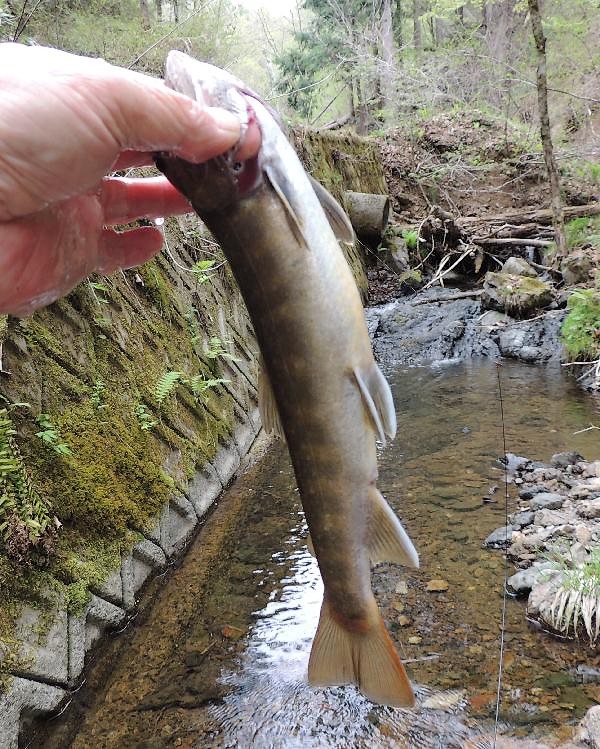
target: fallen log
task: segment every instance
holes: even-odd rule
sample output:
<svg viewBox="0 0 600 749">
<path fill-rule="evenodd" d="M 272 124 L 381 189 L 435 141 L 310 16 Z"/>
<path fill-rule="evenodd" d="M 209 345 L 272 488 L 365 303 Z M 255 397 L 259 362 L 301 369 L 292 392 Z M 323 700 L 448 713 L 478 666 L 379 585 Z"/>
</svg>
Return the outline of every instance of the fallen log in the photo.
<svg viewBox="0 0 600 749">
<path fill-rule="evenodd" d="M 550 240 L 544 240 L 524 237 L 520 238 L 504 238 L 494 237 L 478 238 L 474 237 L 469 240 L 473 243 L 480 245 L 516 245 L 525 246 L 548 247 L 554 243 Z"/>
<path fill-rule="evenodd" d="M 344 194 L 344 202 L 352 225 L 358 237 L 369 242 L 379 242 L 388 224 L 390 209 L 390 201 L 388 195 L 381 194 L 359 193 L 347 190 Z"/>
<path fill-rule="evenodd" d="M 483 290 L 475 290 L 469 291 L 458 292 L 453 294 L 441 296 L 431 299 L 419 299 L 412 302 L 412 306 L 415 306 L 440 302 L 448 302 L 471 297 L 477 297 L 483 295 Z"/>
<path fill-rule="evenodd" d="M 457 220 L 463 226 L 470 226 L 480 224 L 491 224 L 499 222 L 518 224 L 525 224 L 529 223 L 546 225 L 552 223 L 552 211 L 549 209 L 539 209 L 541 210 L 517 211 L 489 216 L 465 217 Z M 581 217 L 589 217 L 600 214 L 600 202 L 578 206 L 568 206 L 563 209 L 565 219 Z"/>
</svg>

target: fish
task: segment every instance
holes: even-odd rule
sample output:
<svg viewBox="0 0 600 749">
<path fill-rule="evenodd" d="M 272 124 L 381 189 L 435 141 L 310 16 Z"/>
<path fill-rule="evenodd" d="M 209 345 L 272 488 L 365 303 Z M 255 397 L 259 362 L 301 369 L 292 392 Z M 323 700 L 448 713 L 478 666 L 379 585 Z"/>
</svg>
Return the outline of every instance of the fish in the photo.
<svg viewBox="0 0 600 749">
<path fill-rule="evenodd" d="M 308 682 L 316 688 L 353 683 L 372 702 L 394 706 L 413 707 L 415 699 L 410 681 L 380 613 L 371 586 L 371 566 L 385 560 L 418 568 L 419 557 L 406 531 L 377 488 L 377 443 L 396 436 L 396 416 L 390 388 L 374 359 L 358 288 L 338 240 L 353 241 L 352 225 L 337 201 L 307 174 L 273 111 L 246 85 L 227 72 L 173 50 L 166 59 L 165 84 L 207 105 L 226 108 L 240 118 L 242 130 L 255 119 L 261 131 L 261 146 L 255 158 L 236 160 L 236 149 L 202 164 L 192 164 L 169 152 L 154 155 L 157 166 L 186 197 L 221 246 L 233 272 L 252 321 L 262 360 L 259 378 L 259 406 L 264 428 L 286 439 L 324 590 L 321 612 L 308 663 Z"/>
</svg>

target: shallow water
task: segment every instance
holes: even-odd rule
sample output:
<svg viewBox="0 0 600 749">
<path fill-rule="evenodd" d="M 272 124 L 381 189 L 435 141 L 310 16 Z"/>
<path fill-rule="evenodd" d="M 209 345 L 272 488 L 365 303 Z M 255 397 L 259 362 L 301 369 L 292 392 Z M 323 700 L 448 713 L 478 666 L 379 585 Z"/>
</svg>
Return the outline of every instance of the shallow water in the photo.
<svg viewBox="0 0 600 749">
<path fill-rule="evenodd" d="M 374 573 L 373 584 L 387 622 L 418 691 L 419 707 L 414 711 L 373 706 L 352 687 L 316 691 L 306 685 L 306 665 L 323 593 L 317 566 L 306 550 L 304 521 L 285 448 L 275 446 L 235 488 L 247 495 L 248 507 L 242 531 L 219 572 L 198 595 L 197 614 L 181 622 L 157 675 L 144 670 L 144 658 L 152 660 L 153 642 L 137 667 L 126 668 L 131 652 L 124 646 L 106 687 L 85 697 L 76 736 L 67 743 L 64 718 L 54 740 L 45 733 L 38 746 L 109 747 L 247 747 L 293 749 L 303 747 L 401 747 L 420 749 L 466 746 L 467 737 L 481 736 L 479 747 L 491 746 L 497 679 L 504 565 L 502 553 L 481 549 L 481 541 L 505 519 L 503 473 L 495 458 L 503 454 L 497 367 L 488 360 L 388 372 L 398 412 L 399 430 L 396 440 L 381 451 L 379 486 L 404 523 L 421 555 L 421 569 L 415 572 L 383 564 Z M 515 735 L 546 735 L 577 720 L 600 696 L 598 685 L 578 685 L 572 673 L 578 663 L 597 663 L 598 658 L 573 643 L 562 643 L 527 628 L 522 601 L 507 600 L 500 723 L 502 730 Z M 589 460 L 600 457 L 597 432 L 573 433 L 599 419 L 593 402 L 557 371 L 507 363 L 499 369 L 503 398 L 507 451 L 546 461 L 556 451 L 576 448 Z M 178 610 L 177 597 L 197 593 L 174 584 L 135 633 L 135 655 L 139 662 L 145 626 Z M 443 579 L 449 584 L 445 592 L 427 592 L 430 579 Z M 491 486 L 498 486 L 496 504 L 482 503 Z"/>
</svg>

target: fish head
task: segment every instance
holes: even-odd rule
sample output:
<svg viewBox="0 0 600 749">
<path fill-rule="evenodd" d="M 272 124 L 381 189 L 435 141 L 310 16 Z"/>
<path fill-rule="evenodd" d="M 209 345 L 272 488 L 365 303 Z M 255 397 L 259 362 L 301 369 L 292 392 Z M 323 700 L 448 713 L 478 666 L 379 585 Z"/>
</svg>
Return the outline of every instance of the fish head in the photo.
<svg viewBox="0 0 600 749">
<path fill-rule="evenodd" d="M 261 182 L 261 152 L 254 157 L 243 160 L 237 159 L 237 152 L 250 124 L 257 119 L 251 100 L 260 101 L 260 97 L 248 88 L 244 83 L 228 72 L 207 63 L 197 60 L 182 52 L 174 50 L 168 53 L 165 69 L 165 85 L 208 107 L 220 107 L 234 114 L 240 122 L 240 142 L 224 154 L 201 164 L 193 164 L 166 152 L 154 155 L 158 167 L 176 187 L 186 186 L 185 194 L 199 212 L 210 212 L 224 209 L 243 196 L 253 192 Z M 190 184 L 196 186 L 193 196 L 189 194 Z"/>
</svg>

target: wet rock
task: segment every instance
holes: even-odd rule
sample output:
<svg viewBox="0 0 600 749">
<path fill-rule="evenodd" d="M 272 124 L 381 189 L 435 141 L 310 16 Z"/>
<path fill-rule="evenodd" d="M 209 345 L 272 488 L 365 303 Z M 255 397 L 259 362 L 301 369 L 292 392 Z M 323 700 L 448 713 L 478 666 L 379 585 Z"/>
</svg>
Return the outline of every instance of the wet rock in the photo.
<svg viewBox="0 0 600 749">
<path fill-rule="evenodd" d="M 507 274 L 525 276 L 534 278 L 538 276 L 538 275 L 534 268 L 523 258 L 511 256 L 507 259 L 502 267 L 501 272 Z"/>
<path fill-rule="evenodd" d="M 508 525 L 506 526 L 502 526 L 493 531 L 485 540 L 482 544 L 486 547 L 497 548 L 506 546 L 512 541 L 512 532 L 519 530 L 519 526 L 515 525 Z"/>
<path fill-rule="evenodd" d="M 551 620 L 551 609 L 556 593 L 561 585 L 562 581 L 562 574 L 556 570 L 547 570 L 546 575 L 544 580 L 539 580 L 533 586 L 527 602 L 527 614 L 532 617 L 536 617 L 545 621 Z"/>
<path fill-rule="evenodd" d="M 488 310 L 480 317 L 479 322 L 480 326 L 490 328 L 494 328 L 503 327 L 509 323 L 515 321 L 515 319 L 504 313 L 493 310 Z"/>
<path fill-rule="evenodd" d="M 509 473 L 514 473 L 514 472 L 526 469 L 531 462 L 528 458 L 521 456 L 516 455 L 512 453 L 507 453 L 504 458 L 500 461 L 505 465 Z"/>
<path fill-rule="evenodd" d="M 408 643 L 413 645 L 417 645 L 422 643 L 422 637 L 418 636 L 410 636 L 407 641 Z"/>
<path fill-rule="evenodd" d="M 568 466 L 575 464 L 584 459 L 582 455 L 574 451 L 562 452 L 553 455 L 550 462 L 556 468 L 565 468 Z"/>
<path fill-rule="evenodd" d="M 530 505 L 533 510 L 547 509 L 552 510 L 561 508 L 565 501 L 565 496 L 555 493 L 542 492 L 538 494 L 530 500 Z"/>
<path fill-rule="evenodd" d="M 503 273 L 488 272 L 485 277 L 482 298 L 482 303 L 485 308 L 507 313 L 517 317 L 524 317 L 534 309 L 547 306 L 553 299 L 553 289 L 548 283 L 536 278 L 531 278 L 526 276 Z"/>
</svg>

